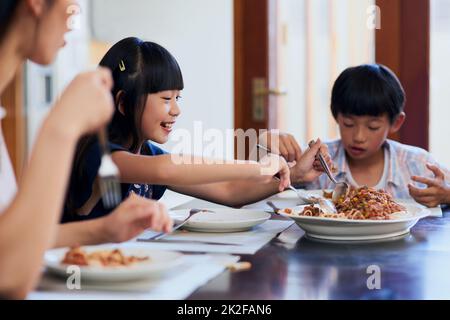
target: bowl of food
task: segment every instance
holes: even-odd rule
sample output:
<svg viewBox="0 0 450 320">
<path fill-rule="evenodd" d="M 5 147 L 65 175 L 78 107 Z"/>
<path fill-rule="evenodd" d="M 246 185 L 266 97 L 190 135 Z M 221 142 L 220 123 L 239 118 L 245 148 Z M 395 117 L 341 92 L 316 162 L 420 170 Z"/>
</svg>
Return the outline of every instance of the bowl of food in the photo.
<svg viewBox="0 0 450 320">
<path fill-rule="evenodd" d="M 359 188 L 351 188 L 346 196 L 342 197 L 335 202 L 337 213 L 325 213 L 316 205 L 303 205 L 290 208 L 280 209 L 279 214 L 294 220 L 299 227 L 303 229 L 308 237 L 313 238 L 326 240 L 349 241 L 374 240 L 395 237 L 408 233 L 413 226 L 421 219 L 431 214 L 426 208 L 417 204 L 407 203 L 402 203 L 395 201 L 389 194 L 382 190 L 377 190 L 366 187 Z"/>
</svg>

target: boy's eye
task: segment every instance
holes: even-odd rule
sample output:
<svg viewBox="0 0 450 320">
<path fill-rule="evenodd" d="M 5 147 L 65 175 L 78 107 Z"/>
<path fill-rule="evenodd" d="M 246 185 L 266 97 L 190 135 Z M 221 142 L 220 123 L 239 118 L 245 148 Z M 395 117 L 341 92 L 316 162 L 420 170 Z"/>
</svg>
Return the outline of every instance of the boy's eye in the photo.
<svg viewBox="0 0 450 320">
<path fill-rule="evenodd" d="M 181 96 L 177 96 L 176 99 L 177 103 L 182 97 Z"/>
<path fill-rule="evenodd" d="M 353 124 L 349 123 L 345 123 L 344 121 L 344 126 L 346 127 L 350 127 L 348 128 L 353 127 Z"/>
<path fill-rule="evenodd" d="M 376 131 L 380 129 L 380 127 L 369 127 L 369 130 Z"/>
</svg>

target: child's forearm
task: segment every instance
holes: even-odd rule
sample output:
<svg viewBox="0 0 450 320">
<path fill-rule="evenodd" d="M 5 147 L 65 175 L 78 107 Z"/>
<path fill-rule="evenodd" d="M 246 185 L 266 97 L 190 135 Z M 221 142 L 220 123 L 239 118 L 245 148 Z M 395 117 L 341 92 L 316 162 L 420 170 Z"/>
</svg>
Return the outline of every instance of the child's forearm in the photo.
<svg viewBox="0 0 450 320">
<path fill-rule="evenodd" d="M 53 120 L 47 119 L 44 123 L 40 131 L 27 168 L 20 183 L 19 192 L 8 209 L 0 217 L 0 271 L 0 297 L 5 291 L 7 296 L 20 297 L 24 296 L 34 285 L 41 269 L 42 257 L 45 251 L 50 247 L 54 237 L 63 202 L 67 182 L 77 136 L 69 132 Z M 14 288 L 10 289 L 8 284 L 12 284 Z"/>
<path fill-rule="evenodd" d="M 205 164 L 206 159 L 196 158 L 191 158 L 189 163 L 178 163 L 169 155 L 154 156 L 150 157 L 146 156 L 136 156 L 125 153 L 118 152 L 113 155 L 114 160 L 118 166 L 121 173 L 121 178 L 123 182 L 132 183 L 147 183 L 167 185 L 187 185 L 204 184 L 234 180 L 242 180 L 256 178 L 263 173 L 261 165 L 257 162 L 243 161 L 234 161 L 230 164 Z"/>
<path fill-rule="evenodd" d="M 239 207 L 252 203 L 260 201 L 279 192 L 279 186 L 278 182 L 274 180 L 273 182 L 262 184 L 254 183 L 250 181 L 244 181 L 228 182 L 227 185 L 228 192 L 225 192 L 226 197 L 223 201 L 223 204 L 228 206 Z"/>
<path fill-rule="evenodd" d="M 57 248 L 60 247 L 70 247 L 88 245 L 94 245 L 104 243 L 109 241 L 103 231 L 104 223 L 104 218 L 98 218 L 100 219 L 88 220 L 90 221 L 76 222 L 68 223 L 59 225 L 55 242 L 53 246 Z"/>
</svg>

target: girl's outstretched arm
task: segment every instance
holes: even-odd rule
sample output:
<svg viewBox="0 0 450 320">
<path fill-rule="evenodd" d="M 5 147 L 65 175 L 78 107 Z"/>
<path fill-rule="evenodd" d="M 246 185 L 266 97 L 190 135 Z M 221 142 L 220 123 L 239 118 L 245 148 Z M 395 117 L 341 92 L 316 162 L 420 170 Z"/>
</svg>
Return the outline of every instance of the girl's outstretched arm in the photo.
<svg viewBox="0 0 450 320">
<path fill-rule="evenodd" d="M 277 183 L 273 178 L 265 183 L 260 183 L 249 180 L 245 180 L 231 181 L 193 186 L 171 186 L 170 188 L 174 191 L 224 205 L 237 207 L 256 202 L 266 198 L 280 191 Z M 315 157 L 321 147 L 321 143 L 317 143 L 309 148 L 301 155 L 300 160 L 295 166 L 298 168 L 295 172 L 295 177 L 295 182 L 306 182 L 311 179 L 311 175 L 315 175 Z"/>
<path fill-rule="evenodd" d="M 264 199 L 279 192 L 278 186 L 279 188 L 278 182 L 274 180 L 270 182 L 261 184 L 250 181 L 240 180 L 239 181 L 223 182 L 199 185 L 187 186 L 169 186 L 170 189 L 176 192 L 188 195 L 196 198 L 232 207 L 240 207 L 247 204 L 256 202 Z"/>
<path fill-rule="evenodd" d="M 198 157 L 193 157 L 181 163 L 171 155 L 148 156 L 138 155 L 123 151 L 119 151 L 113 153 L 113 159 L 119 168 L 121 175 L 121 180 L 126 183 L 145 183 L 182 186 L 191 185 L 206 184 L 227 181 L 248 180 L 260 183 L 266 183 L 271 182 L 275 174 L 280 174 L 281 181 L 278 184 L 280 192 L 290 184 L 290 173 L 286 161 L 281 157 L 273 155 L 269 155 L 260 162 L 248 161 L 234 161 L 224 164 L 216 163 L 212 160 Z"/>
</svg>

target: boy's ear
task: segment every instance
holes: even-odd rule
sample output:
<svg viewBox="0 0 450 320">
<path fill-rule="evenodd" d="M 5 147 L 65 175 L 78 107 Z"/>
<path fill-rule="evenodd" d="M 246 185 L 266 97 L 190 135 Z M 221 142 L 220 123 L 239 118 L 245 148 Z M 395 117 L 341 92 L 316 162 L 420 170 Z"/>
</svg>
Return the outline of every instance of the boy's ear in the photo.
<svg viewBox="0 0 450 320">
<path fill-rule="evenodd" d="M 119 112 L 124 116 L 125 116 L 125 113 L 123 103 L 123 99 L 125 92 L 122 90 L 121 90 L 116 94 L 115 99 L 115 103 L 117 107 Z"/>
<path fill-rule="evenodd" d="M 406 118 L 406 116 L 405 112 L 401 112 L 396 118 L 391 126 L 390 132 L 391 134 L 396 132 L 399 131 L 403 124 Z"/>
</svg>

